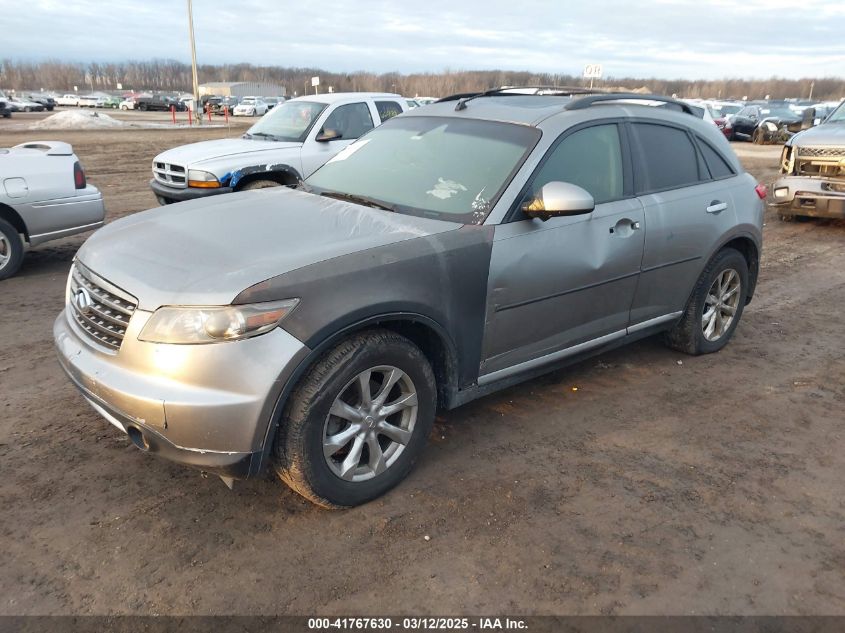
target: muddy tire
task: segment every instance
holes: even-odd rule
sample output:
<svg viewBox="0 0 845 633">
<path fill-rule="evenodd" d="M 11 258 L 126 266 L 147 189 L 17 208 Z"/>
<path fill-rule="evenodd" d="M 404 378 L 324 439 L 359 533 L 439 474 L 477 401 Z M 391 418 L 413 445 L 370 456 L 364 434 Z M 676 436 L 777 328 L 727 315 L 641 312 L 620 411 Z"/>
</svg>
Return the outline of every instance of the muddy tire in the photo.
<svg viewBox="0 0 845 633">
<path fill-rule="evenodd" d="M 359 505 L 380 496 L 395 486 L 407 476 L 425 446 L 433 424 L 436 405 L 436 386 L 431 366 L 419 348 L 404 337 L 386 330 L 371 330 L 351 336 L 323 355 L 292 393 L 284 412 L 273 447 L 276 472 L 293 490 L 316 504 L 328 508 L 341 508 Z"/>
<path fill-rule="evenodd" d="M 672 348 L 693 355 L 712 353 L 720 350 L 729 342 L 742 316 L 748 290 L 748 267 L 744 256 L 733 248 L 725 248 L 714 256 L 697 281 L 683 316 L 666 335 L 666 343 Z"/>
<path fill-rule="evenodd" d="M 4 220 L 0 219 L 0 280 L 8 278 L 14 275 L 19 269 L 23 259 L 24 251 L 24 247 L 19 234 L 15 228 L 9 223 Z"/>
<path fill-rule="evenodd" d="M 273 180 L 265 179 L 257 179 L 249 182 L 243 186 L 238 189 L 242 191 L 262 189 L 274 187 L 279 187 L 283 185 Z"/>
<path fill-rule="evenodd" d="M 766 138 L 765 131 L 758 127 L 756 127 L 752 135 L 752 139 L 751 139 L 754 144 L 760 145 L 764 145 L 766 142 Z"/>
</svg>

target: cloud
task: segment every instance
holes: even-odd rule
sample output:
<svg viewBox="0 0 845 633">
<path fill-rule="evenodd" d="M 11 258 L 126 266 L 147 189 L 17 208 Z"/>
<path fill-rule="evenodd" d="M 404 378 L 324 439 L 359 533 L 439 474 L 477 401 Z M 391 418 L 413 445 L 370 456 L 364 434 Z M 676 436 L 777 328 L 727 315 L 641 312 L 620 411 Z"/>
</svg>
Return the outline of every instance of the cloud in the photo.
<svg viewBox="0 0 845 633">
<path fill-rule="evenodd" d="M 620 0 L 595 0 L 587 4 L 532 0 L 429 0 L 411 3 L 354 3 L 342 0 L 274 4 L 265 0 L 193 0 L 199 63 L 238 63 L 323 68 L 344 73 L 357 70 L 413 72 L 452 69 L 500 69 L 578 74 L 586 63 L 603 63 L 606 75 L 675 78 L 841 76 L 845 70 L 845 3 L 822 0 L 743 0 L 659 0 L 635 4 Z M 180 1 L 76 0 L 72 2 L 0 0 L 0 15 L 4 16 L 4 51 L 20 59 L 56 58 L 75 61 L 162 58 L 189 60 L 186 5 Z"/>
</svg>

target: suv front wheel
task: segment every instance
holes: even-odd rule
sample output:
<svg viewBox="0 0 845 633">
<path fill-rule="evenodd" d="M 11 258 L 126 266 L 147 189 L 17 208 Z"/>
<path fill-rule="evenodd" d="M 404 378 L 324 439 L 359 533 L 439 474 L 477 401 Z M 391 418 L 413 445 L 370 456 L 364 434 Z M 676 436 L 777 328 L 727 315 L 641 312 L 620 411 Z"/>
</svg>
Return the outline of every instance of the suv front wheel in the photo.
<svg viewBox="0 0 845 633">
<path fill-rule="evenodd" d="M 387 330 L 374 330 L 352 336 L 324 355 L 292 394 L 279 428 L 274 447 L 277 473 L 294 491 L 323 507 L 338 508 L 358 505 L 382 495 L 407 476 L 426 443 L 432 427 L 436 405 L 436 386 L 431 366 L 419 348 L 406 338 Z"/>
<path fill-rule="evenodd" d="M 697 282 L 683 317 L 667 334 L 667 343 L 675 349 L 694 355 L 716 352 L 723 348 L 731 338 L 741 317 L 746 301 L 748 285 L 748 267 L 744 256 L 733 248 L 725 248 L 716 254 L 702 273 Z"/>
</svg>

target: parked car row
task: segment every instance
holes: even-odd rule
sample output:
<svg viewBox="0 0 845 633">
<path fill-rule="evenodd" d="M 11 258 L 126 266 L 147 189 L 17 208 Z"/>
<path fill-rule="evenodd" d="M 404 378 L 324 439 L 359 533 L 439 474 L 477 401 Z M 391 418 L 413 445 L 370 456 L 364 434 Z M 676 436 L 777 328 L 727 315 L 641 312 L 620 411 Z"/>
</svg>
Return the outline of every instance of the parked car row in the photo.
<svg viewBox="0 0 845 633">
<path fill-rule="evenodd" d="M 784 142 L 797 132 L 817 125 L 824 121 L 840 103 L 838 102 L 786 101 L 730 101 L 708 100 L 688 100 L 688 102 L 707 109 L 716 125 L 729 140 L 754 142 L 759 144 Z"/>
</svg>

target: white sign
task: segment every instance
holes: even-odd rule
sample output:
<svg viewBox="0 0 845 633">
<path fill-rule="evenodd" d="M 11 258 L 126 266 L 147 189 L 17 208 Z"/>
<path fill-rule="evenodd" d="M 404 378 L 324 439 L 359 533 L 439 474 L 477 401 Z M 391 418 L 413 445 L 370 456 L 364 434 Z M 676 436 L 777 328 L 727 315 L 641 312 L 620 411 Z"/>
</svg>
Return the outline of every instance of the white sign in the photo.
<svg viewBox="0 0 845 633">
<path fill-rule="evenodd" d="M 78 86 L 74 85 L 73 88 L 75 92 L 78 91 Z"/>
<path fill-rule="evenodd" d="M 116 89 L 118 90 L 122 90 L 122 83 L 117 83 L 116 85 Z"/>
<path fill-rule="evenodd" d="M 311 83 L 312 87 L 316 87 L 320 85 L 320 80 L 319 76 L 316 76 L 311 78 Z"/>
<path fill-rule="evenodd" d="M 588 64 L 584 66 L 583 76 L 584 78 L 595 79 L 600 79 L 602 76 L 602 64 Z"/>
</svg>

